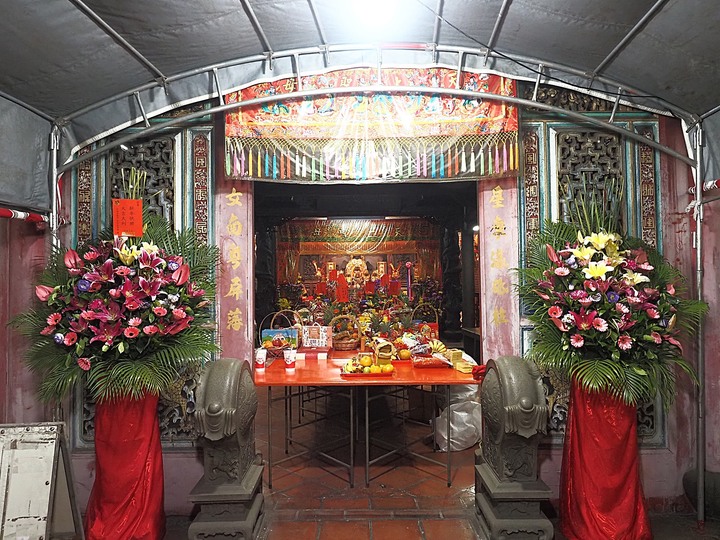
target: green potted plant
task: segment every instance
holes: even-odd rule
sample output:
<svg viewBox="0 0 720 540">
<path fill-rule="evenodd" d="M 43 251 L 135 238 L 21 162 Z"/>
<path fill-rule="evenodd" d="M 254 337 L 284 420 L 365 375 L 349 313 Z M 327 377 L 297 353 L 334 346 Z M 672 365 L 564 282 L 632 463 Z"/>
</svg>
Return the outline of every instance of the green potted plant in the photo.
<svg viewBox="0 0 720 540">
<path fill-rule="evenodd" d="M 142 238 L 113 237 L 111 230 L 74 249 L 54 248 L 36 286 L 37 306 L 13 319 L 14 326 L 32 342 L 25 355 L 30 368 L 39 375 L 39 398 L 48 401 L 61 400 L 80 385 L 95 402 L 95 430 L 96 476 L 85 518 L 86 538 L 108 538 L 111 530 L 120 537 L 162 538 L 164 527 L 162 454 L 157 415 L 158 396 L 190 368 L 201 366 L 216 350 L 213 319 L 215 286 L 214 274 L 219 258 L 218 248 L 198 242 L 192 230 L 177 233 L 163 217 L 146 215 Z"/>
<path fill-rule="evenodd" d="M 619 211 L 586 192 L 577 202 L 571 223 L 547 222 L 541 234 L 530 242 L 525 267 L 518 269 L 518 292 L 534 326 L 532 344 L 528 355 L 538 366 L 572 381 L 561 477 L 561 529 L 567 537 L 588 540 L 614 537 L 651 538 L 639 476 L 636 425 L 637 404 L 654 400 L 659 394 L 666 408 L 673 402 L 677 368 L 697 383 L 695 372 L 683 355 L 681 333 L 690 334 L 696 329 L 707 307 L 703 302 L 687 298 L 683 289 L 683 276 L 656 251 L 638 239 L 624 237 L 617 232 Z"/>
</svg>

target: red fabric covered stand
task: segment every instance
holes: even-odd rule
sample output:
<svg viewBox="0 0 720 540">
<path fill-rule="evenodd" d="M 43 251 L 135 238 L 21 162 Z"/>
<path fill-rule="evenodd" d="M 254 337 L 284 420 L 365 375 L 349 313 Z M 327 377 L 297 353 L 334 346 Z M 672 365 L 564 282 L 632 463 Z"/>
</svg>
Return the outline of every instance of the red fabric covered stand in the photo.
<svg viewBox="0 0 720 540">
<path fill-rule="evenodd" d="M 636 417 L 636 408 L 604 394 L 584 392 L 577 383 L 573 383 L 571 393 L 563 456 L 560 491 L 560 530 L 570 540 L 651 540 L 652 534 L 646 510 L 639 470 L 639 460 Z"/>
<path fill-rule="evenodd" d="M 140 400 L 122 399 L 114 401 L 97 403 L 95 413 L 95 436 L 96 476 L 88 504 L 84 523 L 87 540 L 162 540 L 165 534 L 164 485 L 162 454 L 157 413 L 158 396 L 149 396 Z"/>
</svg>

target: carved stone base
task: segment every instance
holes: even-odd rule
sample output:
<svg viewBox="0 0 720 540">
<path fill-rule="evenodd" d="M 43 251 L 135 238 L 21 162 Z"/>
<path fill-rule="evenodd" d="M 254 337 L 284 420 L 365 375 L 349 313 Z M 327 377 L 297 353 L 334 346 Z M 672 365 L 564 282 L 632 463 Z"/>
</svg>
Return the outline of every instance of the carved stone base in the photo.
<svg viewBox="0 0 720 540">
<path fill-rule="evenodd" d="M 542 480 L 526 481 L 500 481 L 495 473 L 482 458 L 480 449 L 476 453 L 475 480 L 475 503 L 480 525 L 484 533 L 492 540 L 552 540 L 554 532 L 552 524 L 541 511 L 540 503 L 550 499 L 551 491 Z"/>
<path fill-rule="evenodd" d="M 264 499 L 262 493 L 262 483 L 263 465 L 252 464 L 240 483 L 210 483 L 203 477 L 190 492 L 190 500 L 201 508 L 188 530 L 188 540 L 196 540 L 217 538 L 250 540 L 257 538 L 264 524 Z"/>
</svg>

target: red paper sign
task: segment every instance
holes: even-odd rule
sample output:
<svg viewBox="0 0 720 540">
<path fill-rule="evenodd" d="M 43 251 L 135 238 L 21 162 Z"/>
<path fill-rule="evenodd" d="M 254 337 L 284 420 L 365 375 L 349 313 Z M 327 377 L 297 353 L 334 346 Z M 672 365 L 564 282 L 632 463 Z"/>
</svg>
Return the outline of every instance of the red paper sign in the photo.
<svg viewBox="0 0 720 540">
<path fill-rule="evenodd" d="M 389 284 L 389 291 L 388 291 L 391 296 L 395 296 L 400 295 L 401 291 L 400 282 L 397 280 L 391 280 Z"/>
<path fill-rule="evenodd" d="M 142 207 L 144 202 L 140 199 L 112 199 L 113 234 L 117 236 L 136 237 L 143 237 L 143 232 Z"/>
</svg>

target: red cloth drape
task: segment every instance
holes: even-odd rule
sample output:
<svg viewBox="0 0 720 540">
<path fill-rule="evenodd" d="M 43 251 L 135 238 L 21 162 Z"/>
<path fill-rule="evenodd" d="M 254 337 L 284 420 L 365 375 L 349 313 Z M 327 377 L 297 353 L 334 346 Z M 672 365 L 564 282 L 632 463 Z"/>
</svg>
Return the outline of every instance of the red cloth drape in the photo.
<svg viewBox="0 0 720 540">
<path fill-rule="evenodd" d="M 560 497 L 560 530 L 570 540 L 651 540 L 652 535 L 646 509 L 640 476 L 636 418 L 636 407 L 628 405 L 603 393 L 587 393 L 577 384 L 573 382 L 566 430 L 561 474 Z"/>
<path fill-rule="evenodd" d="M 158 396 L 148 396 L 141 400 L 121 399 L 96 403 L 95 415 L 95 435 L 96 475 L 87 508 L 85 519 L 86 540 L 162 540 L 165 534 L 164 483 L 162 453 L 157 412 Z"/>
</svg>

